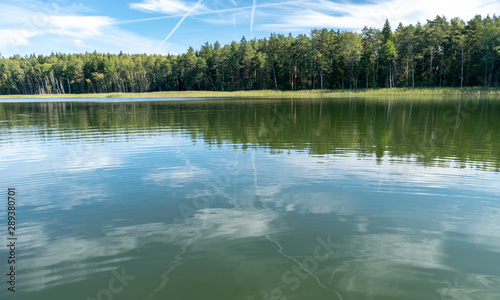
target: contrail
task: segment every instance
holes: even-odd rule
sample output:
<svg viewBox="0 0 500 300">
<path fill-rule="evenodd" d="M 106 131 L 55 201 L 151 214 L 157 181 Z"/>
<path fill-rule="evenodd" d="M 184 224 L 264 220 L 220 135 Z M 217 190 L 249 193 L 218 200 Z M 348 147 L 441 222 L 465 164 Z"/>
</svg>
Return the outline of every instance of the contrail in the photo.
<svg viewBox="0 0 500 300">
<path fill-rule="evenodd" d="M 203 0 L 199 0 L 181 19 L 173 29 L 170 33 L 161 43 L 159 47 L 161 49 L 163 45 L 178 28 L 187 17 L 201 4 Z"/>
<path fill-rule="evenodd" d="M 240 10 L 242 14 L 243 14 L 248 18 L 249 18 L 247 14 L 244 12 L 243 8 L 238 8 L 238 7 L 237 3 L 233 0 L 230 1 L 236 6 L 234 7 L 236 7 Z"/>
<path fill-rule="evenodd" d="M 192 244 L 194 240 L 198 239 L 202 236 L 200 232 L 197 230 L 193 231 L 197 234 L 197 236 L 190 238 L 185 245 L 182 246 L 180 252 L 174 256 L 176 259 L 172 262 L 170 267 L 165 273 L 160 276 L 161 280 L 160 285 L 148 295 L 145 299 L 151 299 L 155 294 L 164 289 L 169 279 L 170 279 L 169 274 L 174 271 L 177 267 L 183 264 L 182 260 L 184 259 L 183 256 L 186 252 L 187 247 L 188 247 Z"/>
<path fill-rule="evenodd" d="M 253 39 L 253 31 L 254 19 L 256 4 L 256 0 L 253 0 L 253 4 L 251 14 L 250 27 L 251 35 L 251 39 Z"/>
<path fill-rule="evenodd" d="M 252 157 L 251 155 L 252 161 L 252 165 L 254 176 L 254 184 L 256 195 L 259 195 L 257 180 L 257 173 L 255 161 L 255 155 L 253 150 L 252 152 Z"/>
<path fill-rule="evenodd" d="M 304 267 L 302 263 L 301 263 L 296 259 L 288 255 L 283 252 L 283 248 L 281 244 L 273 239 L 267 234 L 263 235 L 270 241 L 276 244 L 279 248 L 278 252 L 287 258 L 295 262 L 300 268 L 301 269 L 309 274 L 317 280 L 315 281 L 319 284 L 318 285 L 325 289 L 334 293 L 335 293 L 340 300 L 344 300 L 343 299 L 341 295 L 338 291 L 329 288 L 322 283 L 318 277 L 309 270 Z"/>
<path fill-rule="evenodd" d="M 239 11 L 247 9 L 252 9 L 253 6 L 248 6 L 246 7 L 238 7 L 225 9 L 215 10 L 205 10 L 197 12 L 191 12 L 190 16 L 191 15 L 203 15 L 208 14 L 228 12 L 235 11 Z M 176 15 L 172 15 L 157 17 L 147 18 L 141 19 L 127 20 L 110 23 L 113 24 L 123 24 L 140 22 L 157 20 L 175 18 L 185 15 L 178 14 L 174 14 Z M 284 5 L 285 4 L 299 3 L 302 1 L 284 1 L 284 2 L 264 4 L 254 6 L 260 8 L 276 6 Z"/>
</svg>

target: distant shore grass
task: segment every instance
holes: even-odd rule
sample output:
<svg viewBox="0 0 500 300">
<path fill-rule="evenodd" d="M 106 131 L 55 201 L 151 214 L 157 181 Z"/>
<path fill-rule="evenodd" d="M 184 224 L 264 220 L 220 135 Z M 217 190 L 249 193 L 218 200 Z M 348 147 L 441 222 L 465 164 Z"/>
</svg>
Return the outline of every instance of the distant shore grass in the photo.
<svg viewBox="0 0 500 300">
<path fill-rule="evenodd" d="M 34 95 L 0 95 L 0 99 L 27 98 L 156 98 L 160 97 L 171 98 L 177 97 L 186 98 L 310 98 L 323 97 L 327 98 L 348 97 L 374 97 L 397 96 L 487 96 L 500 97 L 500 88 L 468 87 L 462 88 L 403 88 L 381 89 L 338 90 L 311 90 L 289 91 L 262 90 L 248 91 L 228 91 L 224 92 L 208 91 L 179 91 L 159 92 L 137 93 L 105 93 L 83 94 L 56 94 Z"/>
</svg>

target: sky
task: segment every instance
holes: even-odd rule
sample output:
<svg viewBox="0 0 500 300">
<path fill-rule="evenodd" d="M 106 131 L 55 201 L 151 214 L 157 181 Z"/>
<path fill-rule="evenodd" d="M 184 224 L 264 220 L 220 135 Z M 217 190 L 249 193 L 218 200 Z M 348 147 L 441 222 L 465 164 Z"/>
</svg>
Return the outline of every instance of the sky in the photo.
<svg viewBox="0 0 500 300">
<path fill-rule="evenodd" d="M 60 53 L 83 53 L 87 52 L 116 53 L 178 54 L 186 51 L 191 46 L 198 50 L 204 42 L 227 44 L 233 41 L 240 41 L 243 36 L 247 39 L 269 37 L 270 33 L 294 34 L 309 34 L 312 28 L 320 28 L 359 31 L 365 26 L 381 28 L 387 18 L 394 29 L 400 22 L 404 25 L 423 23 L 440 15 L 448 18 L 459 17 L 467 22 L 477 14 L 484 16 L 500 13 L 500 0 L 488 0 L 461 1 L 453 0 L 385 0 L 381 1 L 341 0 L 334 1 L 320 0 L 289 1 L 285 0 L 154 0 L 83 0 L 79 1 L 61 0 L 0 0 L 0 55 L 7 57 L 17 54 L 22 55 Z"/>
</svg>

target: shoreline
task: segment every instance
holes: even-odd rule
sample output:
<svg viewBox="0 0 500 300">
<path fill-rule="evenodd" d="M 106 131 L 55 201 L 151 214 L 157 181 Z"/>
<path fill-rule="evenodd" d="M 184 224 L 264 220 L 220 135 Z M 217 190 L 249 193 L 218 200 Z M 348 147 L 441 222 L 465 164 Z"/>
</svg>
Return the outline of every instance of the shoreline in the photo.
<svg viewBox="0 0 500 300">
<path fill-rule="evenodd" d="M 397 88 L 346 90 L 311 90 L 289 91 L 262 90 L 244 91 L 179 91 L 157 92 L 133 93 L 104 93 L 82 94 L 50 94 L 28 95 L 0 95 L 0 99 L 61 98 L 61 99 L 68 98 L 310 98 L 324 97 L 329 98 L 354 97 L 378 97 L 393 96 L 400 97 L 409 96 L 414 97 L 427 96 L 477 96 L 500 97 L 500 88 L 468 87 L 462 88 Z"/>
</svg>

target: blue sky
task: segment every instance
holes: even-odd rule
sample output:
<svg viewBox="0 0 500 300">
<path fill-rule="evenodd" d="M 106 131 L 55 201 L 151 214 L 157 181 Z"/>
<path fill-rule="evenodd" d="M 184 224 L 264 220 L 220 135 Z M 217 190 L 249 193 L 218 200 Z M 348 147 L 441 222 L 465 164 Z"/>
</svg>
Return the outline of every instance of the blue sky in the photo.
<svg viewBox="0 0 500 300">
<path fill-rule="evenodd" d="M 293 1 L 281 0 L 131 0 L 126 1 L 108 0 L 84 0 L 80 1 L 60 0 L 0 0 L 0 52 L 5 58 L 14 54 L 49 54 L 53 52 L 67 53 L 98 52 L 108 52 L 176 54 L 184 52 L 190 45 L 196 49 L 206 42 L 213 43 L 217 41 L 226 44 L 234 40 L 239 41 L 244 35 L 247 39 L 268 37 L 272 32 L 296 35 L 300 33 L 309 33 L 312 28 L 329 28 L 358 31 L 365 25 L 380 28 L 387 17 L 394 29 L 400 21 L 406 25 L 433 18 L 437 15 L 444 15 L 448 18 L 457 17 L 468 20 L 477 14 L 500 14 L 500 1 L 494 0 L 457 1 L 453 0 L 395 0 L 373 1 L 348 0 L 338 1 L 316 0 Z"/>
</svg>

